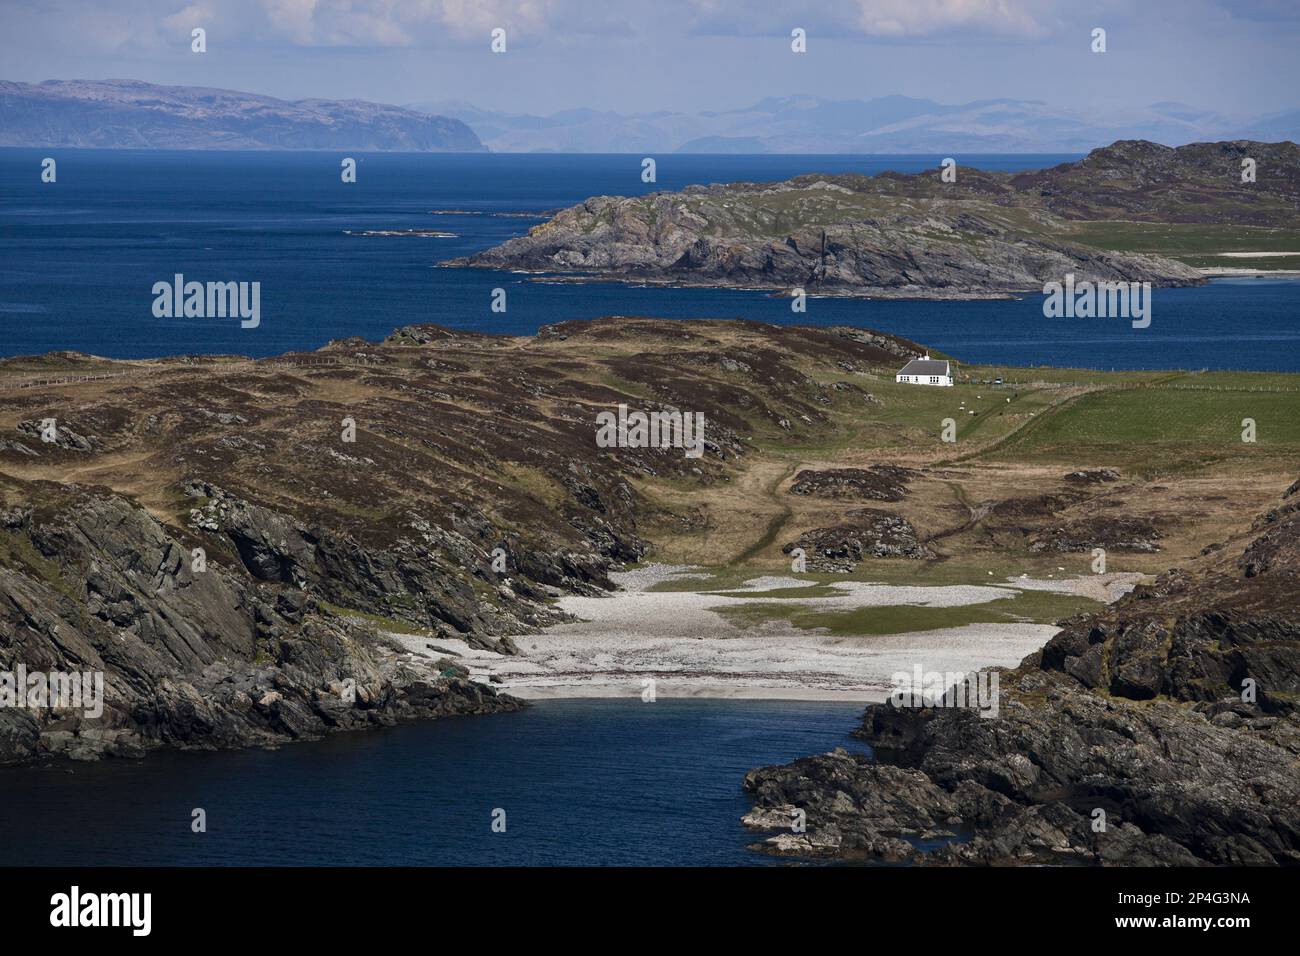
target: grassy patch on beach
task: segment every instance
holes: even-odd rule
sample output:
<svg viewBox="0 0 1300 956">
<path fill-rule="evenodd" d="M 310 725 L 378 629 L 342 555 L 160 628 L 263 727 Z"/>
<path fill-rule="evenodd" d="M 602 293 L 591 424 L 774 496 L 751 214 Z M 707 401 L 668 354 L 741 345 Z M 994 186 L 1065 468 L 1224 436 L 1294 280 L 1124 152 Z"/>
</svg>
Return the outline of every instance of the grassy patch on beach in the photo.
<svg viewBox="0 0 1300 956">
<path fill-rule="evenodd" d="M 738 626 L 751 627 L 784 620 L 800 630 L 820 629 L 838 636 L 875 636 L 915 632 L 977 624 L 1035 623 L 1046 624 L 1082 611 L 1101 607 L 1097 602 L 1080 596 L 1041 591 L 1016 591 L 1008 589 L 1006 598 L 974 604 L 951 607 L 930 607 L 915 605 L 893 605 L 840 611 L 805 607 L 795 604 L 753 604 L 715 609 L 719 613 Z"/>
<path fill-rule="evenodd" d="M 861 562 L 852 573 L 790 572 L 788 563 L 773 566 L 753 565 L 706 566 L 692 569 L 689 575 L 661 581 L 646 589 L 651 592 L 694 592 L 720 594 L 735 597 L 807 597 L 830 596 L 837 592 L 828 585 L 845 581 L 925 587 L 964 585 L 1014 585 L 1013 579 L 1022 574 L 1038 579 L 1054 574 L 1065 580 L 1074 575 L 1058 570 L 1063 564 L 1076 574 L 1087 573 L 1091 555 L 1085 561 L 1078 555 L 1045 554 L 992 560 L 982 554 L 972 558 L 943 561 L 920 561 L 908 559 L 876 559 Z M 764 576 L 805 581 L 809 587 L 788 586 L 764 591 L 742 590 L 744 583 Z"/>
</svg>

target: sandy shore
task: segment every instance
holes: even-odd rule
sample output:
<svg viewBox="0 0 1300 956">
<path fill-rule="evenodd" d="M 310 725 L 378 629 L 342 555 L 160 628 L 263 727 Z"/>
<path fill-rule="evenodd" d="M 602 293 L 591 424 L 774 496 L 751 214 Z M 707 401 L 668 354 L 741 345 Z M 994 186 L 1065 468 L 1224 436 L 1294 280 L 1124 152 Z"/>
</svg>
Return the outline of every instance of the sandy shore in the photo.
<svg viewBox="0 0 1300 956">
<path fill-rule="evenodd" d="M 810 586 L 810 582 L 777 576 L 755 577 L 725 595 L 685 591 L 660 592 L 647 590 L 658 582 L 693 573 L 689 568 L 653 565 L 613 576 L 622 589 L 604 598 L 564 597 L 559 605 L 580 620 L 515 639 L 523 654 L 511 657 L 474 649 L 460 641 L 393 634 L 416 658 L 433 659 L 451 654 L 477 678 L 522 698 L 639 697 L 651 679 L 657 697 L 718 697 L 780 699 L 883 700 L 893 685 L 892 675 L 918 664 L 925 670 L 972 671 L 991 666 L 1012 666 L 1041 646 L 1058 630 L 1052 625 L 1013 623 L 983 624 L 874 636 L 847 636 L 794 628 L 781 621 L 744 628 L 716 613 L 717 608 L 776 603 L 815 610 L 839 610 L 904 605 L 947 608 L 1006 598 L 1010 606 L 1018 590 L 1053 590 L 1111 601 L 1132 587 L 1138 575 L 1107 575 L 1055 580 L 1017 578 L 1003 584 L 920 587 L 856 582 L 836 582 L 834 596 L 764 596 L 767 591 Z"/>
<path fill-rule="evenodd" d="M 1242 267 L 1220 266 L 1201 267 L 1198 271 L 1207 278 L 1240 278 L 1244 277 L 1279 278 L 1290 278 L 1300 276 L 1300 269 L 1259 269 Z"/>
</svg>

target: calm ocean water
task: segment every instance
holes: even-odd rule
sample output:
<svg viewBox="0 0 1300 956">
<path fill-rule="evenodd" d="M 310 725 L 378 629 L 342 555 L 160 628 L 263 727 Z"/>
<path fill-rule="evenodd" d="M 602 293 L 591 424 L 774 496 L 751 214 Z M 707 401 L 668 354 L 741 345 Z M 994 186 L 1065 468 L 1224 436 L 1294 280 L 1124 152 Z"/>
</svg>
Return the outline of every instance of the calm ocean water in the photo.
<svg viewBox="0 0 1300 956">
<path fill-rule="evenodd" d="M 72 349 L 115 357 L 141 357 L 185 353 L 237 353 L 260 356 L 316 347 L 349 334 L 377 340 L 399 325 L 425 321 L 480 331 L 530 333 L 548 322 L 613 314 L 689 317 L 740 317 L 780 323 L 847 324 L 893 331 L 970 361 L 1117 368 L 1228 368 L 1300 371 L 1300 282 L 1235 279 L 1196 289 L 1156 290 L 1152 327 L 1134 331 L 1122 320 L 1044 320 L 1039 296 L 1008 302 L 880 302 L 814 298 L 806 315 L 794 316 L 787 300 L 746 292 L 535 283 L 511 274 L 432 268 L 441 259 L 473 252 L 525 231 L 538 220 L 484 214 L 551 210 L 597 194 L 638 194 L 696 183 L 777 179 L 812 171 L 913 171 L 936 167 L 942 156 L 659 156 L 657 184 L 640 182 L 640 156 L 360 154 L 358 183 L 341 183 L 338 154 L 57 150 L 58 183 L 39 182 L 41 150 L 0 149 L 0 356 Z M 261 282 L 261 327 L 243 331 L 235 320 L 153 318 L 151 285 L 180 272 L 190 279 Z M 1074 156 L 958 156 L 963 164 L 1001 169 L 1040 168 Z M 452 238 L 362 237 L 345 233 L 386 229 L 437 229 L 457 234 Z M 508 290 L 508 313 L 490 312 L 491 289 Z M 429 215 L 433 210 L 464 210 L 478 215 Z"/>
<path fill-rule="evenodd" d="M 848 735 L 862 706 L 839 703 L 661 699 L 652 705 L 635 700 L 541 701 L 522 713 L 442 720 L 291 745 L 274 752 L 154 753 L 146 759 L 0 770 L 0 865 L 714 865 L 776 862 L 744 848 L 755 839 L 738 822 L 751 805 L 740 787 L 747 770 L 838 747 L 865 749 Z M 192 809 L 202 807 L 207 813 L 207 833 L 191 833 Z M 506 832 L 490 831 L 495 808 L 506 810 Z"/>
</svg>

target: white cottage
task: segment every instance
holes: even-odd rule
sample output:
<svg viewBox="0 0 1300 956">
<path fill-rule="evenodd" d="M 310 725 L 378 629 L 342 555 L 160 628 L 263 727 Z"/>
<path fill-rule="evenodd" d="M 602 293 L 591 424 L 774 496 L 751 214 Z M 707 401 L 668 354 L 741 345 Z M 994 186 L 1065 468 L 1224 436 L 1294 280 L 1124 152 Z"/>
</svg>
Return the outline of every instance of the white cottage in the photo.
<svg viewBox="0 0 1300 956">
<path fill-rule="evenodd" d="M 910 360 L 896 375 L 896 382 L 904 383 L 944 386 L 952 386 L 954 382 L 950 362 L 946 360 L 931 360 L 927 353 L 922 358 Z"/>
</svg>

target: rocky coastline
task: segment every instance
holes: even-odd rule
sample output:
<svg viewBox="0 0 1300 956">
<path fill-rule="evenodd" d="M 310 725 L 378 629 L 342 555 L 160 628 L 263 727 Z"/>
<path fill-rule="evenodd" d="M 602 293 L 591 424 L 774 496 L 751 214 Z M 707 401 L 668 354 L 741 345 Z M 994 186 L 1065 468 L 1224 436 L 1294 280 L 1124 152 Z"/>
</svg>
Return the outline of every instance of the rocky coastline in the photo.
<svg viewBox="0 0 1300 956">
<path fill-rule="evenodd" d="M 1295 220 L 1297 182 L 1289 174 L 1272 183 L 1246 186 L 1237 181 L 1242 155 L 1285 167 L 1295 163 L 1294 145 L 1233 142 L 1169 148 L 1141 141 L 1122 141 L 1094 151 L 1078 162 L 1018 174 L 963 168 L 946 180 L 939 170 L 915 174 L 883 173 L 877 176 L 808 174 L 781 182 L 715 184 L 634 196 L 597 196 L 563 210 L 520 237 L 441 265 L 520 271 L 547 276 L 549 281 L 610 281 L 765 290 L 786 294 L 942 299 L 1004 298 L 1043 292 L 1045 283 L 1065 280 L 1179 286 L 1205 284 L 1201 270 L 1170 256 L 1131 252 L 1120 237 L 1097 238 L 1077 226 L 1121 220 L 1144 223 L 1193 224 Z M 1160 182 L 1160 190 L 1137 187 Z"/>
<path fill-rule="evenodd" d="M 871 746 L 871 754 L 835 751 L 749 772 L 743 783 L 756 805 L 743 821 L 751 829 L 772 834 L 752 848 L 770 854 L 892 864 L 971 865 L 1296 865 L 1300 859 L 1300 624 L 1300 484 L 1297 480 L 1246 534 L 1138 588 L 1104 611 L 1064 621 L 1060 634 L 1014 669 L 1000 671 L 1000 707 L 992 719 L 967 706 L 869 706 L 855 735 Z M 944 699 L 953 705 L 964 700 L 951 689 Z"/>
</svg>

